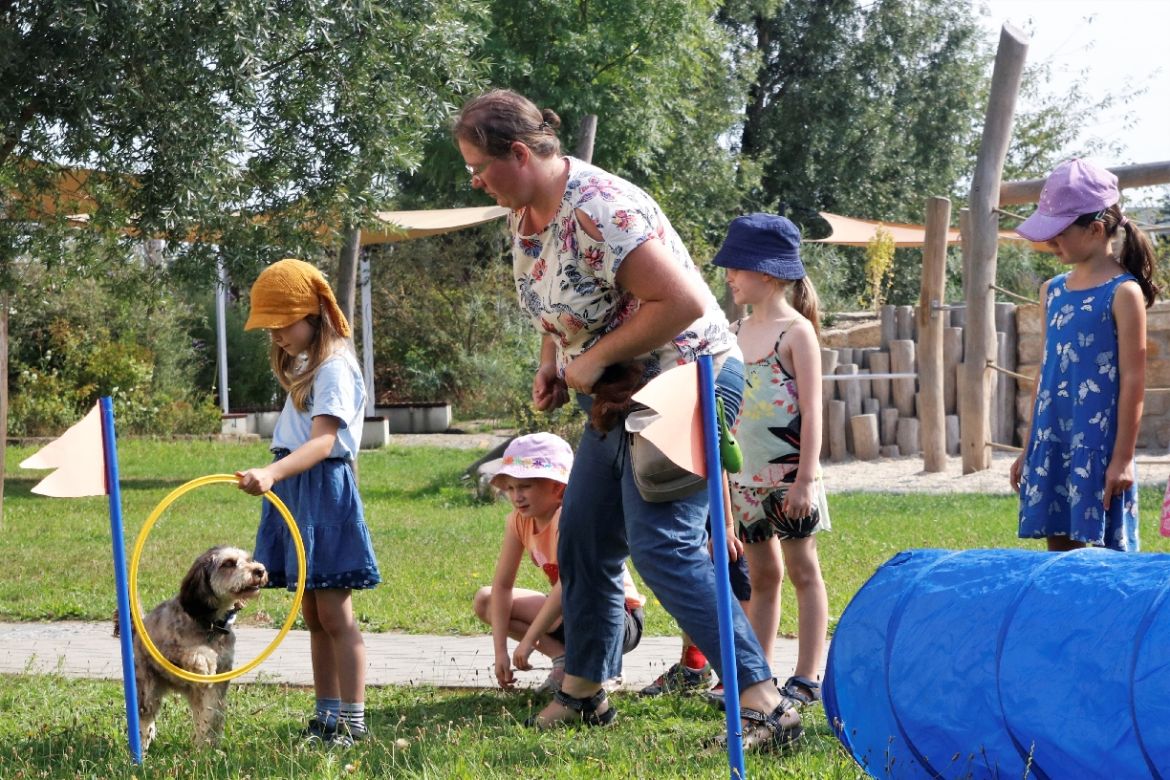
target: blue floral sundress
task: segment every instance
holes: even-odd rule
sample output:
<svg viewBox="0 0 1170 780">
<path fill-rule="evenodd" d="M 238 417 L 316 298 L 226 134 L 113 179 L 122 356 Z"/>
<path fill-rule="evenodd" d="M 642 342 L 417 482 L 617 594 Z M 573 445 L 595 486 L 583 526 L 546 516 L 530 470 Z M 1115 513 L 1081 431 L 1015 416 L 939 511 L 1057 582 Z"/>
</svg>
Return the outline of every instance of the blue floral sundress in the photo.
<svg viewBox="0 0 1170 780">
<path fill-rule="evenodd" d="M 1118 338 L 1111 307 L 1118 284 L 1136 279 L 1125 272 L 1098 286 L 1084 290 L 1069 290 L 1066 273 L 1050 281 L 1045 302 L 1047 334 L 1033 414 L 1032 432 L 1021 480 L 1019 538 L 1041 538 L 1054 535 L 1122 551 L 1138 551 L 1138 499 L 1136 486 L 1113 498 L 1108 513 L 1103 508 L 1105 473 L 1115 446 L 1119 389 Z"/>
</svg>

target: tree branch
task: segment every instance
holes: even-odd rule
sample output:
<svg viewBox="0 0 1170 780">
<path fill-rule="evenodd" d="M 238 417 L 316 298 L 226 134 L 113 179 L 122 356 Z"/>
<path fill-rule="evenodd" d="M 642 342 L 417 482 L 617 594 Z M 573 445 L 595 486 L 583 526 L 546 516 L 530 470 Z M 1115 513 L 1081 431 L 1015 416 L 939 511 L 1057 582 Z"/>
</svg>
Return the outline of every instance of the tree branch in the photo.
<svg viewBox="0 0 1170 780">
<path fill-rule="evenodd" d="M 0 146 L 0 167 L 6 162 L 21 138 L 23 131 L 37 114 L 40 106 L 34 101 L 26 106 L 21 112 L 16 124 Z"/>
<path fill-rule="evenodd" d="M 634 43 L 631 49 L 621 56 L 603 65 L 594 72 L 590 81 L 594 80 L 604 72 L 625 62 L 638 53 L 641 43 Z"/>
<path fill-rule="evenodd" d="M 350 34 L 340 38 L 327 45 L 323 43 L 310 45 L 302 48 L 285 58 L 276 62 L 256 76 L 260 78 L 264 78 L 297 60 L 307 56 L 320 53 L 328 49 L 335 48 L 341 44 L 363 36 L 364 30 L 356 30 Z"/>
</svg>

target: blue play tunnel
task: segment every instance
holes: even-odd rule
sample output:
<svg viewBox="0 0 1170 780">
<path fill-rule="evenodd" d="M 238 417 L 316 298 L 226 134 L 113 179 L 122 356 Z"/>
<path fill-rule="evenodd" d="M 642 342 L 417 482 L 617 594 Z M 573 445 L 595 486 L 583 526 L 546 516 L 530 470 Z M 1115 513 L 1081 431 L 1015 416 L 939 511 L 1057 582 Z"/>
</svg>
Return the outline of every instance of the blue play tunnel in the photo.
<svg viewBox="0 0 1170 780">
<path fill-rule="evenodd" d="M 869 774 L 881 778 L 1034 778 L 1040 780 L 1170 778 L 1170 556 L 1087 549 L 1061 554 L 1020 550 L 913 550 L 900 553 L 881 566 L 855 596 L 840 619 L 830 647 L 824 687 L 825 713 L 842 743 Z"/>
</svg>

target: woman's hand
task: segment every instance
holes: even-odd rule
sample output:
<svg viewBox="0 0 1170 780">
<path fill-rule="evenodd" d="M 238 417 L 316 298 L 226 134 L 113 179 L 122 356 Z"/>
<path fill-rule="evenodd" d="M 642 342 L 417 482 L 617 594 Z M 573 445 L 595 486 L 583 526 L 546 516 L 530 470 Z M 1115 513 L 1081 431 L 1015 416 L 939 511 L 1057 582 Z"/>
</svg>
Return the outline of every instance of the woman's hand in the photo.
<svg viewBox="0 0 1170 780">
<path fill-rule="evenodd" d="M 1010 468 L 1009 475 L 1010 484 L 1014 492 L 1019 493 L 1025 454 L 1022 452 L 1013 462 Z"/>
<path fill-rule="evenodd" d="M 1109 511 L 1112 497 L 1120 498 L 1126 490 L 1134 485 L 1134 470 L 1132 460 L 1128 459 L 1121 463 L 1115 460 L 1111 461 L 1106 470 L 1103 502 L 1105 511 Z"/>
<path fill-rule="evenodd" d="M 555 364 L 543 364 L 536 373 L 533 383 L 532 399 L 534 407 L 539 411 L 551 411 L 565 404 L 568 400 L 567 384 L 558 376 Z"/>
<path fill-rule="evenodd" d="M 238 488 L 252 495 L 259 496 L 271 490 L 275 480 L 266 468 L 254 468 L 242 472 L 238 471 L 234 473 L 238 480 Z"/>
<path fill-rule="evenodd" d="M 529 659 L 534 649 L 534 644 L 526 637 L 520 641 L 515 650 L 512 659 L 512 663 L 516 669 L 527 671 L 533 669 Z"/>
<path fill-rule="evenodd" d="M 510 661 L 506 653 L 501 654 L 497 652 L 494 667 L 496 678 L 501 688 L 505 690 L 512 690 L 515 684 L 515 680 Z"/>
<path fill-rule="evenodd" d="M 565 373 L 565 382 L 567 386 L 581 393 L 590 394 L 594 385 L 603 373 L 606 366 L 597 359 L 595 351 L 591 350 L 578 355 L 567 365 Z"/>
</svg>

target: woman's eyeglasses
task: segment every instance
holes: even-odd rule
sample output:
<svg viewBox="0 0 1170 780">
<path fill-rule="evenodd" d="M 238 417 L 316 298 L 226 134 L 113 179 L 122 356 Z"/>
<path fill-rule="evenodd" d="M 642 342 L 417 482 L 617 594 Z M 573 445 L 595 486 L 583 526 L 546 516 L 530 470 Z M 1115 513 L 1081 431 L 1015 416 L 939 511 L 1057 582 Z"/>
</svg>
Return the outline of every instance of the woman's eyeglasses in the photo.
<svg viewBox="0 0 1170 780">
<path fill-rule="evenodd" d="M 493 157 L 487 161 L 477 165 L 465 164 L 465 169 L 471 178 L 482 178 L 488 167 L 495 162 L 498 158 Z"/>
</svg>

